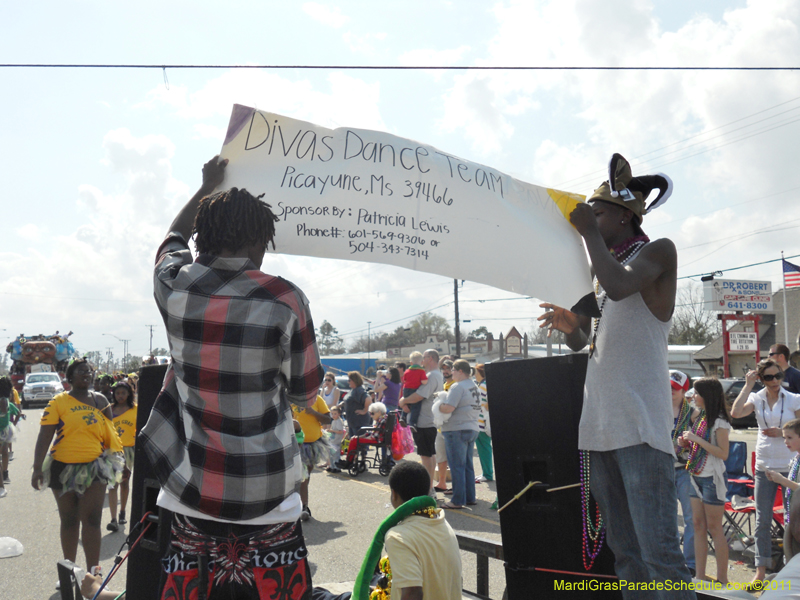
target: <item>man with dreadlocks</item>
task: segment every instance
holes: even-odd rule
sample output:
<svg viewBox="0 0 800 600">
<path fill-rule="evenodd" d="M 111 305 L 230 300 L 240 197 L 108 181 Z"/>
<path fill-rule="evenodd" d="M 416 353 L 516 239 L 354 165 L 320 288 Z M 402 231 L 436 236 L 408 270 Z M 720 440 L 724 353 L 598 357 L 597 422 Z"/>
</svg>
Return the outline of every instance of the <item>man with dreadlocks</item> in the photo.
<svg viewBox="0 0 800 600">
<path fill-rule="evenodd" d="M 268 205 L 242 188 L 212 193 L 222 182 L 227 161 L 215 157 L 203 167 L 203 185 L 177 216 L 156 255 L 155 298 L 167 328 L 172 362 L 142 435 L 146 452 L 162 485 L 157 505 L 172 512 L 170 549 L 163 561 L 163 597 L 178 600 L 210 597 L 311 599 L 311 576 L 300 523 L 302 464 L 294 434 L 291 404 L 304 408 L 314 403 L 323 375 L 306 295 L 288 281 L 259 271 L 268 245 L 274 243 L 276 218 Z M 187 242 L 193 233 L 198 255 L 194 261 Z"/>
<path fill-rule="evenodd" d="M 676 518 L 677 504 L 673 462 L 675 458 L 671 436 L 672 424 L 667 342 L 676 295 L 677 254 L 673 243 L 666 238 L 651 242 L 641 229 L 642 216 L 665 202 L 672 190 L 671 180 L 663 175 L 633 177 L 628 163 L 620 154 L 613 154 L 609 168 L 609 178 L 570 214 L 570 220 L 585 241 L 596 278 L 596 291 L 599 308 L 593 329 L 590 318 L 551 304 L 540 305 L 550 310 L 539 318 L 545 326 L 565 332 L 568 346 L 576 352 L 589 344 L 589 355 L 579 433 L 579 449 L 588 452 L 591 492 L 599 506 L 607 531 L 607 541 L 616 558 L 615 568 L 619 579 L 637 583 L 670 582 L 675 590 L 692 581 L 680 550 Z M 623 597 L 695 598 L 692 590 L 636 592 L 626 588 Z M 645 210 L 645 200 L 654 188 L 660 189 L 656 199 Z"/>
</svg>

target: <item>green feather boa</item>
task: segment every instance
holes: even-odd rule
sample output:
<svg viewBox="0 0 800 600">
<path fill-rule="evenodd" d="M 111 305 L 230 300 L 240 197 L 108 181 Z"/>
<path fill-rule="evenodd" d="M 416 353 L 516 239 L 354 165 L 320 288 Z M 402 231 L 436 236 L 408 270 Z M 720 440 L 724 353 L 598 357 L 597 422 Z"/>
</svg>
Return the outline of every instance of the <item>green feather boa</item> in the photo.
<svg viewBox="0 0 800 600">
<path fill-rule="evenodd" d="M 437 506 L 436 501 L 431 497 L 426 495 L 411 499 L 400 506 L 381 523 L 370 545 L 355 583 L 352 600 L 368 600 L 370 592 L 370 582 L 380 558 L 383 549 L 385 536 L 390 529 L 420 509 Z"/>
</svg>

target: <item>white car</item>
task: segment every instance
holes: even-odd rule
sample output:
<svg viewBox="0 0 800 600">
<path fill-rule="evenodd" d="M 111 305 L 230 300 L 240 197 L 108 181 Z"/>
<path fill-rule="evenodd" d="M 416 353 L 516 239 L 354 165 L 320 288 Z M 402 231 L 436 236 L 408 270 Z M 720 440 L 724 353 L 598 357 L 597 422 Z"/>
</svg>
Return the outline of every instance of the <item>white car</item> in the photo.
<svg viewBox="0 0 800 600">
<path fill-rule="evenodd" d="M 26 373 L 21 400 L 23 409 L 28 409 L 33 403 L 39 403 L 45 406 L 56 395 L 64 391 L 64 388 L 59 374 L 51 372 Z"/>
</svg>

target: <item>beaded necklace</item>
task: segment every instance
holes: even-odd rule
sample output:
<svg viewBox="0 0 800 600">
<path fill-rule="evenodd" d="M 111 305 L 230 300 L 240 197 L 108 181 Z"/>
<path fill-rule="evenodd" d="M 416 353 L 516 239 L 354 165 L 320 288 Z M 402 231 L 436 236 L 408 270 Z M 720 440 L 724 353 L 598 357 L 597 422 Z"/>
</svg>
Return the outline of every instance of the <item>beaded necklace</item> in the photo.
<svg viewBox="0 0 800 600">
<path fill-rule="evenodd" d="M 621 244 L 610 249 L 610 253 L 614 256 L 621 265 L 624 265 L 637 255 L 643 246 L 650 241 L 646 235 L 641 235 L 630 238 Z M 599 309 L 601 316 L 594 319 L 594 326 L 589 351 L 589 358 L 592 357 L 596 349 L 596 340 L 602 315 L 607 299 L 607 294 L 604 289 L 601 297 L 601 289 L 599 280 L 595 277 L 595 295 L 600 302 Z"/>
<path fill-rule="evenodd" d="M 766 419 L 767 401 L 766 392 L 762 405 L 762 417 L 766 428 L 771 428 Z M 784 403 L 785 397 L 783 393 L 779 391 L 779 395 L 781 399 L 780 415 L 778 427 L 776 428 L 781 429 L 782 427 L 782 420 L 784 409 Z"/>
<path fill-rule="evenodd" d="M 388 556 L 379 561 L 379 570 L 382 575 L 379 579 L 374 590 L 370 593 L 369 600 L 390 600 L 392 587 L 392 572 Z M 409 516 L 420 516 L 430 518 L 436 518 L 441 510 L 441 509 L 432 506 L 428 506 L 412 512 Z"/>
<path fill-rule="evenodd" d="M 691 441 L 691 452 L 686 467 L 686 469 L 696 475 L 702 472 L 708 457 L 708 452 L 697 443 Z M 705 410 L 701 410 L 699 417 L 692 426 L 691 431 L 706 441 L 710 439 L 710 433 Z"/>
<path fill-rule="evenodd" d="M 591 516 L 590 469 L 590 456 L 588 451 L 580 450 L 580 459 L 581 506 L 582 514 L 582 554 L 583 564 L 586 571 L 591 570 L 594 562 L 601 550 L 605 534 L 605 527 L 599 507 L 595 501 L 595 518 L 594 523 Z"/>
<path fill-rule="evenodd" d="M 691 424 L 690 418 L 692 413 L 692 406 L 684 399 L 682 402 L 681 407 L 672 436 L 672 441 L 679 459 L 684 458 L 688 450 L 679 446 L 677 442 L 684 431 L 690 428 Z"/>
<path fill-rule="evenodd" d="M 783 503 L 784 507 L 784 517 L 785 525 L 788 525 L 790 513 L 790 502 L 793 491 L 787 485 L 784 489 L 784 499 Z M 800 455 L 796 455 L 793 459 L 788 474 L 788 479 L 793 482 L 798 482 L 798 475 L 800 472 Z"/>
<path fill-rule="evenodd" d="M 377 582 L 376 586 L 372 592 L 370 593 L 369 600 L 390 600 L 391 596 L 392 582 L 392 572 L 388 556 L 381 559 L 379 563 L 379 570 L 382 575 Z"/>
</svg>

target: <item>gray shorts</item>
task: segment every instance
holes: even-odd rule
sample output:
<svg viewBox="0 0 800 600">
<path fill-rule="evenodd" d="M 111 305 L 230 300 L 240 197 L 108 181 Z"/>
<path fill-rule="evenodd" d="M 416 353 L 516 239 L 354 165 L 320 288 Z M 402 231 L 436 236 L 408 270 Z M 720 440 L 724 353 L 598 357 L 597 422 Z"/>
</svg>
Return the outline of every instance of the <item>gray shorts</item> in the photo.
<svg viewBox="0 0 800 600">
<path fill-rule="evenodd" d="M 447 457 L 446 453 L 445 442 L 441 431 L 437 431 L 437 434 L 435 442 L 435 455 L 437 464 L 442 463 L 447 461 Z"/>
</svg>

